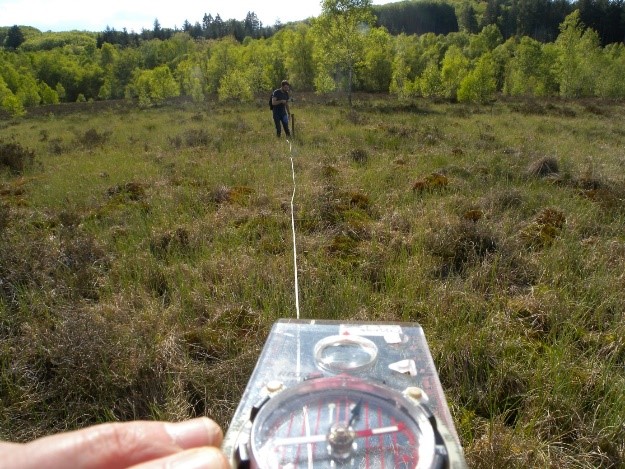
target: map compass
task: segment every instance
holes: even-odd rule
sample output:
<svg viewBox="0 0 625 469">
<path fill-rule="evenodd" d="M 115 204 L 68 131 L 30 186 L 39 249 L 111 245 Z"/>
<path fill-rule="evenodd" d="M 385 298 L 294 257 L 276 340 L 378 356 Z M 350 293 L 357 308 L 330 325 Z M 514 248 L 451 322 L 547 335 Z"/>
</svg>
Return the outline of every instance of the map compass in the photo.
<svg viewBox="0 0 625 469">
<path fill-rule="evenodd" d="M 422 329 L 415 324 L 327 321 L 281 320 L 274 324 L 225 436 L 222 448 L 234 469 L 466 469 L 466 463 Z"/>
<path fill-rule="evenodd" d="M 253 421 L 250 439 L 250 468 L 283 468 L 287 469 L 319 467 L 394 468 L 430 468 L 443 467 L 447 454 L 442 438 L 437 432 L 433 417 L 426 408 L 403 394 L 377 384 L 347 375 L 311 379 L 278 394 L 261 407 Z"/>
</svg>

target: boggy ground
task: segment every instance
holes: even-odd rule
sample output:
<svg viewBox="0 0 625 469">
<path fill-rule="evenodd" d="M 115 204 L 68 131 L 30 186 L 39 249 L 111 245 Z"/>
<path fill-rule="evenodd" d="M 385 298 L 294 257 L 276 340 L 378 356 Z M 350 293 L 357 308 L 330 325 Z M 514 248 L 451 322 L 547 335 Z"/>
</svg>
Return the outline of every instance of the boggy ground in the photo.
<svg viewBox="0 0 625 469">
<path fill-rule="evenodd" d="M 293 190 L 289 154 L 294 157 L 297 187 L 295 201 L 302 317 L 417 322 L 424 327 L 470 467 L 621 467 L 625 457 L 625 274 L 625 149 L 622 102 L 501 100 L 485 108 L 423 101 L 401 102 L 385 96 L 356 96 L 351 110 L 341 98 L 298 94 L 291 108 L 296 115 L 296 137 L 292 148 L 274 136 L 264 96 L 249 105 L 194 104 L 181 100 L 143 111 L 127 105 L 88 103 L 36 111 L 19 120 L 0 120 L 0 437 L 19 441 L 103 421 L 137 419 L 178 419 L 207 414 L 227 426 L 271 324 L 278 318 L 295 316 L 289 202 Z"/>
</svg>

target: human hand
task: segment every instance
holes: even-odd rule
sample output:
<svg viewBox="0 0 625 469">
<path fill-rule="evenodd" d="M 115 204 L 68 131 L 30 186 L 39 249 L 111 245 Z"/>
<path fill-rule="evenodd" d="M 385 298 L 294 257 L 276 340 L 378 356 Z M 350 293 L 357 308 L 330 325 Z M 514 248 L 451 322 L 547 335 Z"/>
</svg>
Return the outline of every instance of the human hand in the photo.
<svg viewBox="0 0 625 469">
<path fill-rule="evenodd" d="M 24 469 L 47 468 L 52 469 L 57 468 L 104 469 L 133 467 L 137 469 L 176 468 L 193 469 L 197 468 L 228 469 L 229 465 L 226 458 L 219 449 L 223 436 L 222 429 L 210 419 L 203 417 L 178 423 L 139 421 L 123 423 L 109 423 L 94 426 L 81 430 L 44 437 L 25 444 L 0 442 L 0 468 Z"/>
</svg>

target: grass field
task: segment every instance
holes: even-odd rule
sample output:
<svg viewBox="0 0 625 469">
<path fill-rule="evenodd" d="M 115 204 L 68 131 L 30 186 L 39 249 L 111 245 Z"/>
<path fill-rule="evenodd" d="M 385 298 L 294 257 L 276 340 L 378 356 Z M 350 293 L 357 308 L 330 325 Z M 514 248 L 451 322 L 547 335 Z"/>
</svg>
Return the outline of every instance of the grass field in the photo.
<svg viewBox="0 0 625 469">
<path fill-rule="evenodd" d="M 99 108 L 97 103 L 53 108 L 20 120 L 0 120 L 0 438 L 18 441 L 110 420 L 185 418 L 205 414 L 227 426 L 270 326 L 279 317 L 295 317 L 290 201 L 293 188 L 289 155 L 293 155 L 297 185 L 295 202 L 301 318 L 419 322 L 426 333 L 470 467 L 625 467 L 625 110 L 622 103 L 516 100 L 480 107 L 422 101 L 406 103 L 374 96 L 359 96 L 352 111 L 336 99 L 302 96 L 291 107 L 296 116 L 296 137 L 291 154 L 285 140 L 276 140 L 264 97 L 249 105 L 175 103 L 143 111 L 124 104 Z"/>
</svg>

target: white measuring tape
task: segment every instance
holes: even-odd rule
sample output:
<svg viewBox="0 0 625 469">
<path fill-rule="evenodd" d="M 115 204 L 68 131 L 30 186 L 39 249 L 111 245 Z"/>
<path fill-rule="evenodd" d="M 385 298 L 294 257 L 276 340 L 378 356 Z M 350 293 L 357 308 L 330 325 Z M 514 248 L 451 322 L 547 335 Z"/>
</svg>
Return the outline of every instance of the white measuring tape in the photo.
<svg viewBox="0 0 625 469">
<path fill-rule="evenodd" d="M 292 239 L 293 243 L 294 274 L 295 301 L 296 307 L 296 318 L 300 319 L 299 297 L 298 278 L 297 253 L 296 240 L 294 213 L 294 200 L 296 189 L 295 175 L 291 141 L 287 140 L 289 147 L 289 156 L 291 164 L 293 185 L 293 189 L 290 206 L 291 210 Z"/>
</svg>

